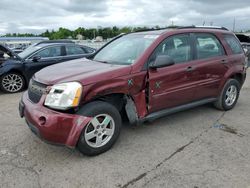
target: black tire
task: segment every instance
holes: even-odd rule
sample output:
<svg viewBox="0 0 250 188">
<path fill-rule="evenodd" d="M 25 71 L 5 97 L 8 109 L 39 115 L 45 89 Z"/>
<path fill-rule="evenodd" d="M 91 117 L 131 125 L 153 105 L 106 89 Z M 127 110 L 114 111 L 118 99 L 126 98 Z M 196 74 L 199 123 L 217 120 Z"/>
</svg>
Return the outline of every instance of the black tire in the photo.
<svg viewBox="0 0 250 188">
<path fill-rule="evenodd" d="M 214 104 L 214 106 L 218 109 L 223 110 L 225 111 L 230 110 L 236 105 L 239 95 L 241 87 L 240 83 L 237 80 L 233 79 L 229 79 L 225 84 L 221 93 L 217 100 Z M 236 88 L 237 89 L 236 93 L 236 97 L 235 100 L 233 100 L 232 104 L 228 104 L 226 101 L 227 97 L 227 92 L 231 86 Z"/>
<path fill-rule="evenodd" d="M 119 136 L 120 132 L 120 129 L 122 124 L 121 117 L 118 110 L 112 105 L 106 102 L 100 101 L 95 101 L 89 103 L 85 105 L 79 110 L 77 114 L 90 117 L 95 117 L 103 115 L 108 115 L 112 119 L 110 122 L 112 121 L 112 127 L 114 127 L 113 134 L 109 139 L 108 142 L 103 145 L 99 147 L 95 147 L 90 144 L 85 138 L 85 135 L 89 128 L 91 126 L 93 127 L 92 131 L 97 130 L 96 132 L 100 130 L 95 129 L 90 123 L 84 127 L 78 141 L 77 147 L 80 152 L 86 155 L 91 156 L 97 155 L 102 153 L 105 152 L 111 148 L 116 141 Z M 95 138 L 92 139 L 97 139 L 97 134 Z M 105 135 L 101 137 L 103 138 L 104 137 L 105 139 Z M 102 124 L 104 121 L 103 119 Z M 96 134 L 98 133 L 93 133 Z"/>
<path fill-rule="evenodd" d="M 25 87 L 25 80 L 23 76 L 21 74 L 13 72 L 11 72 L 6 74 L 5 74 L 0 77 L 0 88 L 3 92 L 8 93 L 16 93 L 22 91 Z M 12 85 L 6 85 L 6 81 L 11 79 L 11 76 L 14 80 L 12 81 L 14 82 L 9 84 L 14 84 Z M 15 83 L 14 81 L 15 79 L 16 81 Z"/>
</svg>

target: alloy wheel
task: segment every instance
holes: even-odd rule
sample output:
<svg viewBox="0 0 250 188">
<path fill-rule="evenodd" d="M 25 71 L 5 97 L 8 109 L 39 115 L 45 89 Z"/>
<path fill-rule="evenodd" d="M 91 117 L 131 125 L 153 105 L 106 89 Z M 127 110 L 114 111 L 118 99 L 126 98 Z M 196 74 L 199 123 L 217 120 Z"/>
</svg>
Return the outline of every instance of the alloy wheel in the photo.
<svg viewBox="0 0 250 188">
<path fill-rule="evenodd" d="M 114 119 L 109 115 L 105 114 L 101 114 L 92 118 L 92 119 L 88 124 L 85 130 L 84 135 L 86 143 L 90 146 L 94 148 L 98 148 L 103 146 L 108 143 L 114 134 L 115 128 L 115 124 Z"/>
<path fill-rule="evenodd" d="M 227 89 L 226 93 L 225 102 L 227 106 L 229 106 L 233 105 L 236 100 L 238 94 L 237 87 L 233 85 L 232 85 Z"/>
<path fill-rule="evenodd" d="M 7 74 L 7 75 L 3 77 L 2 82 L 2 87 L 7 91 L 11 93 L 17 92 L 23 88 L 23 80 L 21 76 L 17 74 L 11 73 L 13 74 Z"/>
</svg>

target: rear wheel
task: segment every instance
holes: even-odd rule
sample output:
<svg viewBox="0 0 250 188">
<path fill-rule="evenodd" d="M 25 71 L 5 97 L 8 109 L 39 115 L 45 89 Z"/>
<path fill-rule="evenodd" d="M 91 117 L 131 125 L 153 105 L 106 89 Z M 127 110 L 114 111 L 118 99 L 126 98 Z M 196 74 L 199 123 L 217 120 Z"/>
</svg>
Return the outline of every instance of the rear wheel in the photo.
<svg viewBox="0 0 250 188">
<path fill-rule="evenodd" d="M 85 116 L 92 117 L 91 121 L 86 125 L 82 131 L 81 135 L 78 142 L 77 146 L 80 152 L 86 155 L 97 155 L 106 151 L 110 149 L 118 138 L 120 132 L 121 122 L 121 117 L 117 109 L 112 105 L 106 102 L 100 101 L 96 101 L 85 105 L 81 110 L 77 113 Z"/>
<path fill-rule="evenodd" d="M 25 81 L 22 75 L 21 75 L 17 73 L 8 73 L 4 75 L 0 78 L 0 86 L 1 90 L 7 93 L 15 93 L 20 91 L 24 89 L 25 85 Z"/>
<path fill-rule="evenodd" d="M 233 108 L 236 104 L 239 96 L 240 90 L 241 87 L 239 82 L 237 80 L 233 79 L 229 79 L 226 83 L 218 99 L 215 103 L 215 107 L 221 110 L 229 110 Z"/>
</svg>

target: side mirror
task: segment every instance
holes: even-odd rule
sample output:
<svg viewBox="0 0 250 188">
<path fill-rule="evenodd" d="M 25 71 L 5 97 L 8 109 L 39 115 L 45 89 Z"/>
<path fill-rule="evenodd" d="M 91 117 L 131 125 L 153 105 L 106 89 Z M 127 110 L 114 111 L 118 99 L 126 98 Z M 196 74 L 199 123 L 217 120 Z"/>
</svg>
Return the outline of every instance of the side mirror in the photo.
<svg viewBox="0 0 250 188">
<path fill-rule="evenodd" d="M 38 62 L 41 58 L 41 56 L 34 56 L 32 59 L 33 62 Z"/>
<path fill-rule="evenodd" d="M 166 55 L 159 55 L 153 63 L 149 65 L 150 68 L 155 69 L 165 67 L 172 65 L 176 64 L 175 63 L 174 61 L 170 56 Z"/>
</svg>

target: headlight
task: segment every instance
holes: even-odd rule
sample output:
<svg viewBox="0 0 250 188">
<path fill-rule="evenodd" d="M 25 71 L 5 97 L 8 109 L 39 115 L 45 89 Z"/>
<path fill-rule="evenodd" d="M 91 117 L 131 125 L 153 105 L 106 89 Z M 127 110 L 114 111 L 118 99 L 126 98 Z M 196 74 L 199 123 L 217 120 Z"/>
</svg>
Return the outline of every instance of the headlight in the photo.
<svg viewBox="0 0 250 188">
<path fill-rule="evenodd" d="M 45 106 L 47 106 L 54 109 L 65 110 L 73 107 L 77 107 L 79 104 L 82 92 L 82 86 L 80 83 L 76 82 L 71 82 L 67 83 L 57 84 L 53 86 L 52 87 L 50 91 L 45 100 Z"/>
</svg>

